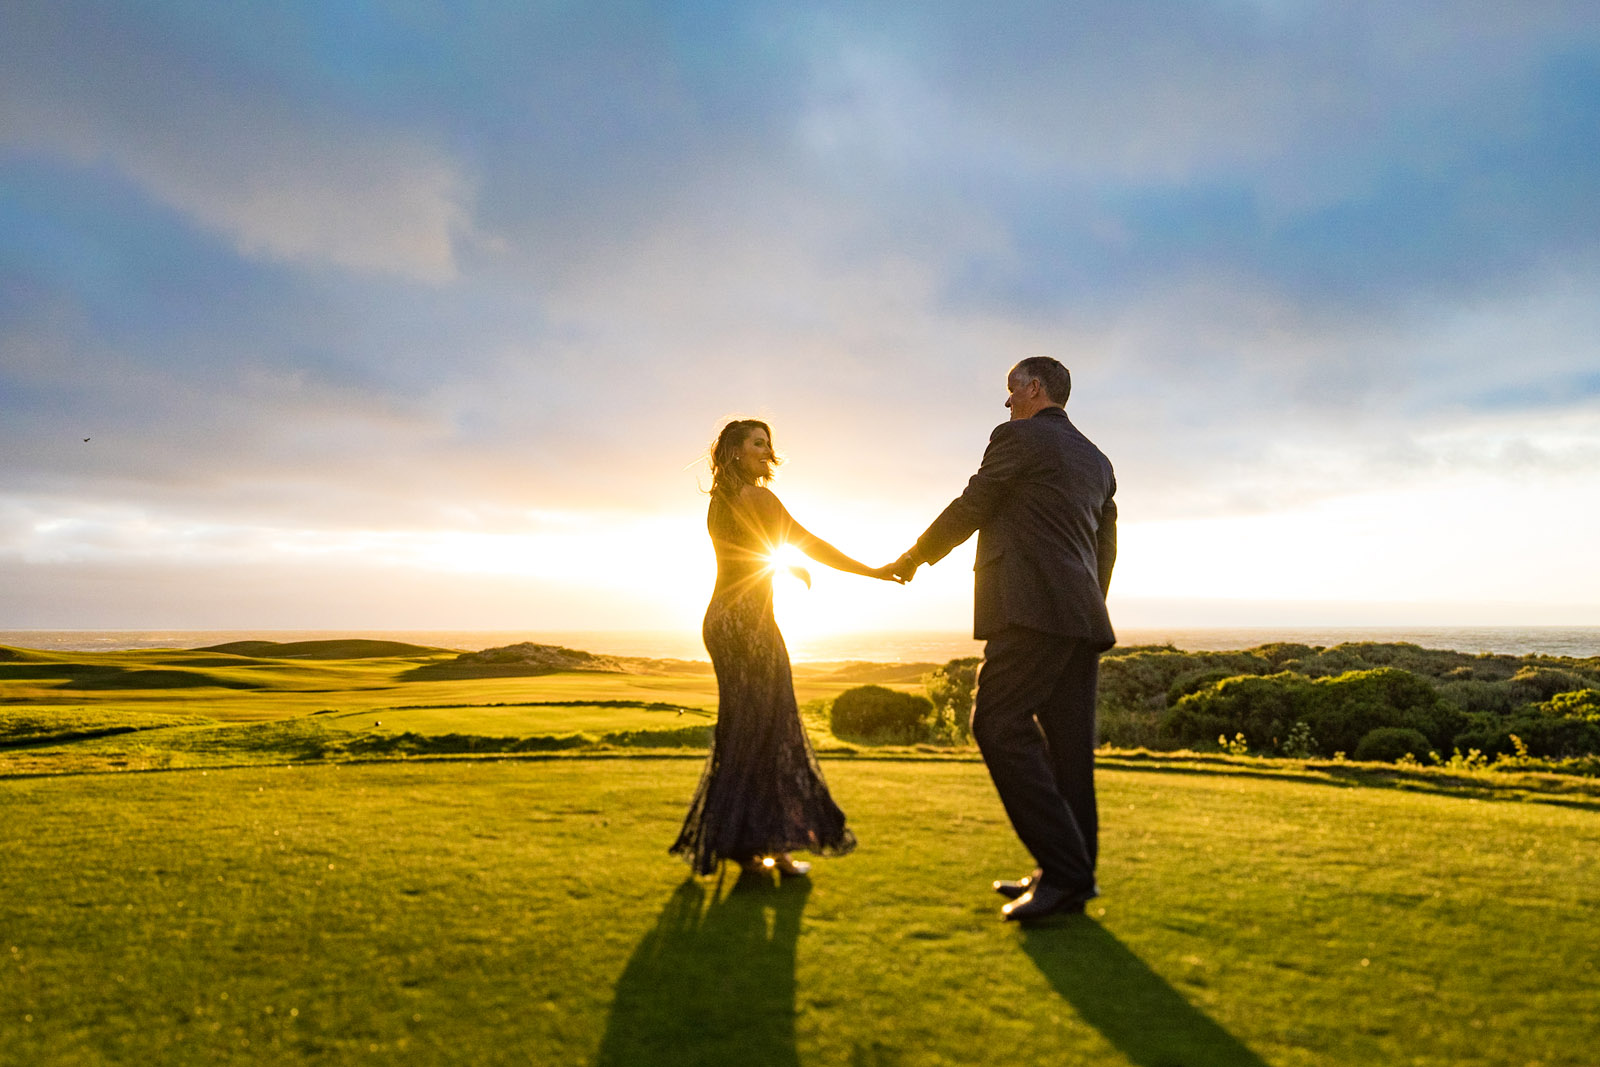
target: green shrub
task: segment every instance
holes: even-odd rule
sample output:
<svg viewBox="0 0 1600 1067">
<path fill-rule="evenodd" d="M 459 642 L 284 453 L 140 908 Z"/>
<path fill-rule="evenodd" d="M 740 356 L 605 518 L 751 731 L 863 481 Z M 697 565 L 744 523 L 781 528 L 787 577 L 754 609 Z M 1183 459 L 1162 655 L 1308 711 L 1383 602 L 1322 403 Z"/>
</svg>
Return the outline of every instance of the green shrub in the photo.
<svg viewBox="0 0 1600 1067">
<path fill-rule="evenodd" d="M 1464 665 L 1473 679 L 1484 681 L 1504 681 L 1513 676 L 1521 665 L 1520 657 L 1502 654 L 1483 653 L 1477 656 L 1468 664 Z"/>
<path fill-rule="evenodd" d="M 1542 713 L 1559 718 L 1581 719 L 1592 722 L 1600 722 L 1600 689 L 1586 688 L 1579 690 L 1558 693 L 1538 706 Z"/>
<path fill-rule="evenodd" d="M 1390 667 L 1400 669 L 1424 678 L 1493 681 L 1508 678 L 1521 664 L 1519 657 L 1473 654 L 1450 650 L 1426 649 L 1411 643 L 1350 642 L 1300 657 L 1295 661 L 1295 670 L 1314 676 L 1331 676 L 1351 671 Z"/>
<path fill-rule="evenodd" d="M 1275 667 L 1282 669 L 1287 663 L 1300 661 L 1323 651 L 1322 646 L 1310 646 L 1305 644 L 1292 642 L 1274 642 L 1259 646 L 1253 651 Z"/>
<path fill-rule="evenodd" d="M 1174 747 L 1163 735 L 1160 728 L 1160 715 L 1154 711 L 1101 710 L 1097 715 L 1097 745 L 1118 748 L 1147 748 L 1155 750 Z"/>
<path fill-rule="evenodd" d="M 1536 757 L 1564 759 L 1600 753 L 1600 721 L 1592 721 L 1581 718 L 1565 718 L 1536 711 L 1484 722 L 1481 718 L 1456 736 L 1452 746 L 1466 750 L 1476 749 L 1490 756 L 1517 754 L 1513 734 L 1523 742 L 1528 753 Z"/>
<path fill-rule="evenodd" d="M 1314 743 L 1297 734 L 1292 744 L 1298 754 L 1313 746 L 1323 756 L 1338 751 L 1353 752 L 1368 732 L 1385 726 L 1417 730 L 1434 749 L 1446 750 L 1454 735 L 1468 720 L 1457 708 L 1441 699 L 1430 683 L 1401 669 L 1384 667 L 1313 679 L 1286 671 L 1264 676 L 1240 676 L 1221 680 L 1177 700 L 1161 724 L 1166 736 L 1191 743 L 1206 743 L 1220 735 L 1244 734 L 1252 751 L 1285 751 L 1297 724 L 1303 724 Z"/>
<path fill-rule="evenodd" d="M 1309 677 L 1327 677 L 1355 670 L 1370 668 L 1372 664 L 1361 656 L 1358 646 L 1348 645 L 1338 645 L 1315 653 L 1297 660 L 1296 671 Z"/>
<path fill-rule="evenodd" d="M 1206 688 L 1180 698 L 1163 718 L 1162 731 L 1173 739 L 1193 743 L 1209 742 L 1219 736 L 1242 734 L 1253 751 L 1271 751 L 1287 736 L 1309 701 L 1312 682 L 1288 671 L 1264 676 L 1244 675 L 1219 680 Z"/>
<path fill-rule="evenodd" d="M 1531 704 L 1549 700 L 1557 694 L 1586 688 L 1587 681 L 1574 672 L 1541 666 L 1524 666 L 1515 673 L 1506 685 L 1515 704 Z"/>
<path fill-rule="evenodd" d="M 1360 761 L 1394 762 L 1408 755 L 1417 759 L 1424 759 L 1433 749 L 1428 740 L 1420 731 L 1405 727 L 1381 727 L 1369 731 L 1356 746 L 1353 758 Z"/>
<path fill-rule="evenodd" d="M 924 677 L 925 689 L 934 709 L 932 732 L 941 739 L 960 742 L 970 737 L 970 718 L 977 671 L 981 657 L 966 657 L 952 660 Z"/>
<path fill-rule="evenodd" d="M 1279 750 L 1282 755 L 1292 758 L 1308 758 L 1316 754 L 1317 750 L 1315 739 L 1306 723 L 1297 721 L 1290 729 L 1288 735 L 1280 744 Z"/>
<path fill-rule="evenodd" d="M 913 743 L 927 738 L 934 718 L 934 706 L 926 696 L 896 691 L 876 684 L 847 689 L 834 700 L 830 716 L 830 726 L 834 735 L 842 739 L 874 743 Z"/>
<path fill-rule="evenodd" d="M 1227 676 L 1269 673 L 1272 668 L 1268 661 L 1250 652 L 1212 652 L 1190 653 L 1163 646 L 1141 646 L 1131 649 L 1118 649 L 1101 658 L 1099 684 L 1102 703 L 1117 707 L 1159 710 L 1165 706 L 1167 693 L 1177 679 L 1204 671 L 1226 668 Z"/>
<path fill-rule="evenodd" d="M 1467 713 L 1489 712 L 1499 715 L 1510 714 L 1519 702 L 1508 688 L 1506 681 L 1486 681 L 1468 677 L 1452 677 L 1436 687 L 1440 695 Z"/>
<path fill-rule="evenodd" d="M 1141 710 L 1157 710 L 1164 705 L 1165 695 L 1174 678 L 1197 669 L 1193 657 L 1175 649 L 1142 648 L 1135 650 L 1116 650 L 1101 659 L 1099 673 L 1099 702 L 1102 709 Z"/>
<path fill-rule="evenodd" d="M 1175 680 L 1167 690 L 1165 701 L 1169 707 L 1175 704 L 1183 697 L 1210 687 L 1216 683 L 1225 679 L 1238 676 L 1239 672 L 1226 667 L 1217 667 L 1192 672 L 1181 676 Z"/>
<path fill-rule="evenodd" d="M 1211 671 L 1223 677 L 1269 673 L 1273 668 L 1267 660 L 1250 652 L 1187 653 L 1168 646 L 1139 646 L 1127 649 L 1116 649 L 1101 660 L 1099 676 L 1099 718 L 1102 741 L 1116 744 L 1145 745 L 1162 740 L 1161 722 L 1168 707 L 1168 695 L 1177 680 Z"/>
<path fill-rule="evenodd" d="M 1382 727 L 1404 727 L 1417 730 L 1426 737 L 1431 747 L 1442 751 L 1448 748 L 1456 732 L 1466 724 L 1466 718 L 1458 709 L 1441 699 L 1434 687 L 1425 680 L 1398 668 L 1382 667 L 1317 680 L 1314 684 L 1314 697 L 1304 718 L 1325 753 L 1340 750 L 1352 753 L 1369 731 Z"/>
</svg>

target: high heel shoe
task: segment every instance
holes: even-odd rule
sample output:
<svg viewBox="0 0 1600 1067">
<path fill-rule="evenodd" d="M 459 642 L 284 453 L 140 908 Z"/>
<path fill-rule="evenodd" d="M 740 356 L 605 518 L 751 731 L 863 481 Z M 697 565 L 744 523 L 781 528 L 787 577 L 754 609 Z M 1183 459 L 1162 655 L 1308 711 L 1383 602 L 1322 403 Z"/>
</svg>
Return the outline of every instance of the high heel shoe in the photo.
<svg viewBox="0 0 1600 1067">
<path fill-rule="evenodd" d="M 766 862 L 782 877 L 803 877 L 808 875 L 812 865 L 808 862 L 793 859 L 787 852 L 775 857 L 767 857 Z"/>
<path fill-rule="evenodd" d="M 812 867 L 809 862 L 795 860 L 789 854 L 785 853 L 777 856 L 762 856 L 743 861 L 744 870 L 751 873 L 762 874 L 776 873 L 781 877 L 806 877 Z"/>
</svg>

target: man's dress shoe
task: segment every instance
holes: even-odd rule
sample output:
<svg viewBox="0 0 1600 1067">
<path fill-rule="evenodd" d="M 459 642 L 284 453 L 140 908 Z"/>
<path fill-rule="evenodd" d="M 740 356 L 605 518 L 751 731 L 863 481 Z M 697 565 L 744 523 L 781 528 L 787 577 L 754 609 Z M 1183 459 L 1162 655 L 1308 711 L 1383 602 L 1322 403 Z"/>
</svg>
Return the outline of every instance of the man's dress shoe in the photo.
<svg viewBox="0 0 1600 1067">
<path fill-rule="evenodd" d="M 1094 887 L 1084 890 L 1072 891 L 1059 889 L 1041 881 L 1036 883 L 1026 892 L 1001 909 L 1004 920 L 1026 922 L 1043 919 L 1051 916 L 1082 913 L 1088 900 L 1098 895 L 1098 890 Z"/>
<path fill-rule="evenodd" d="M 1033 874 L 1028 875 L 1016 880 L 996 880 L 991 883 L 995 892 L 1008 899 L 1014 900 L 1026 894 L 1037 882 L 1041 874 L 1036 870 Z"/>
</svg>

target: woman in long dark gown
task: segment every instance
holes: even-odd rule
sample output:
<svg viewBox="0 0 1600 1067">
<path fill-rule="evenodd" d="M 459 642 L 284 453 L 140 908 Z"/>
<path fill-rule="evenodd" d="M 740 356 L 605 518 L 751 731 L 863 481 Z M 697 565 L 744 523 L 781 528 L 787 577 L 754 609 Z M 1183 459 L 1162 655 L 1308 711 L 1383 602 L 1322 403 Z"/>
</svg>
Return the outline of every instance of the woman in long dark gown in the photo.
<svg viewBox="0 0 1600 1067">
<path fill-rule="evenodd" d="M 799 716 L 787 650 L 773 615 L 773 551 L 782 544 L 792 545 L 816 561 L 845 572 L 897 582 L 892 564 L 873 569 L 852 559 L 798 525 L 766 485 L 776 461 L 769 426 L 759 420 L 737 420 L 724 426 L 710 454 L 713 479 L 707 524 L 719 564 L 716 585 L 704 619 L 703 636 L 717 677 L 719 700 L 711 753 L 682 829 L 670 851 L 691 863 L 696 873 L 712 874 L 723 859 L 788 875 L 805 875 L 810 865 L 790 858 L 793 849 L 838 856 L 854 849 L 856 841 L 826 785 Z"/>
</svg>

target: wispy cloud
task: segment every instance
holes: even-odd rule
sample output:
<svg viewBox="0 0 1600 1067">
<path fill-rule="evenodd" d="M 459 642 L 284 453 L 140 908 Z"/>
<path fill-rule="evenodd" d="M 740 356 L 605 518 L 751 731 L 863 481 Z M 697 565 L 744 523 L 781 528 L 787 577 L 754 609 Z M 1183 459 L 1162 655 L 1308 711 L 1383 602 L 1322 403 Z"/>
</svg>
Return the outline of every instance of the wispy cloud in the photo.
<svg viewBox="0 0 1600 1067">
<path fill-rule="evenodd" d="M 68 165 L 112 167 L 161 202 L 230 239 L 241 254 L 442 282 L 456 275 L 455 244 L 470 220 L 470 183 L 447 154 L 429 143 L 421 131 L 303 98 L 304 85 L 281 84 L 250 55 L 218 50 L 229 42 L 202 39 L 175 9 L 28 3 L 16 5 L 7 18 L 14 42 L 0 76 L 0 138 L 12 152 L 59 158 Z"/>
</svg>

